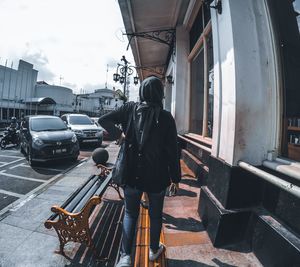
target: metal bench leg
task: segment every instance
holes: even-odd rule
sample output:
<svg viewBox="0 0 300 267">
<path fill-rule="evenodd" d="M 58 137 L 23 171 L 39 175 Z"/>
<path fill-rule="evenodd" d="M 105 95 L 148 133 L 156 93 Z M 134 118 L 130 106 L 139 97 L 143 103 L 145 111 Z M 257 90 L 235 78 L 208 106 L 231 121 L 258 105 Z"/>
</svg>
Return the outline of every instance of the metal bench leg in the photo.
<svg viewBox="0 0 300 267">
<path fill-rule="evenodd" d="M 51 211 L 58 214 L 58 221 L 49 221 L 49 220 L 45 222 L 45 227 L 49 229 L 53 227 L 57 233 L 60 243 L 60 248 L 59 253 L 65 256 L 64 249 L 65 244 L 71 241 L 86 244 L 89 248 L 94 248 L 90 232 L 89 225 L 89 218 L 90 212 L 93 207 L 101 202 L 101 198 L 98 196 L 93 196 L 87 203 L 81 211 L 77 213 L 71 213 L 57 206 L 52 206 Z"/>
<path fill-rule="evenodd" d="M 121 194 L 120 191 L 120 189 L 118 185 L 114 183 L 110 182 L 109 185 L 111 187 L 116 190 L 121 201 L 122 200 L 124 199 Z"/>
</svg>

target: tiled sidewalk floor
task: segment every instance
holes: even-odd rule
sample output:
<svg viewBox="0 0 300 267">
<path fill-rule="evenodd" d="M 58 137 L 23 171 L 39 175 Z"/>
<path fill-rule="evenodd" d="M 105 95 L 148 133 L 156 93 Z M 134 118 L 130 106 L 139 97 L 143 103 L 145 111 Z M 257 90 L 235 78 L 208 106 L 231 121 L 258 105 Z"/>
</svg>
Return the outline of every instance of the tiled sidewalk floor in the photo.
<svg viewBox="0 0 300 267">
<path fill-rule="evenodd" d="M 55 204 L 60 204 L 86 180 L 92 174 L 97 170 L 90 158 L 88 161 L 76 167 L 55 183 L 33 198 L 28 200 L 25 204 L 14 210 L 7 216 L 0 221 L 0 267 L 27 267 L 89 266 L 113 266 L 118 253 L 121 234 L 119 221 L 123 213 L 123 205 L 118 199 L 116 192 L 110 188 L 104 195 L 102 204 L 97 207 L 98 210 L 105 210 L 111 215 L 106 215 L 106 228 L 99 227 L 99 220 L 95 220 L 94 240 L 101 256 L 108 256 L 111 260 L 105 264 L 97 261 L 92 256 L 91 252 L 78 244 L 68 244 L 65 249 L 66 253 L 70 258 L 68 259 L 53 252 L 59 248 L 58 239 L 54 230 L 47 230 L 44 226 L 44 222 L 51 215 L 50 207 Z M 165 243 L 167 247 L 166 252 L 168 267 L 236 266 L 261 266 L 252 253 L 214 248 L 211 243 L 198 215 L 197 211 L 200 189 L 195 179 L 185 177 L 181 183 L 177 197 L 166 197 L 164 211 L 163 228 Z M 109 149 L 111 159 L 115 158 L 119 148 L 113 145 Z M 107 246 L 99 246 L 100 243 L 110 243 L 113 239 L 116 244 L 111 252 Z M 110 231 L 116 233 L 115 235 L 105 235 Z M 107 218 L 111 218 L 109 224 Z"/>
</svg>

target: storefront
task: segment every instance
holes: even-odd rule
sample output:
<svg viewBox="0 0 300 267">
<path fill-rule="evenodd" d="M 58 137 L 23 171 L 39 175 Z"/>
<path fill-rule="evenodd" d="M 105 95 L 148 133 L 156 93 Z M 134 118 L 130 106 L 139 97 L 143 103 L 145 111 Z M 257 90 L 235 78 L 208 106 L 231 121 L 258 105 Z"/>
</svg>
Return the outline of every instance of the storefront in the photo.
<svg viewBox="0 0 300 267">
<path fill-rule="evenodd" d="M 215 246 L 225 246 L 233 243 L 246 242 L 264 264 L 292 262 L 300 257 L 300 216 L 299 212 L 300 206 L 300 87 L 300 36 L 299 32 L 300 18 L 300 1 L 261 0 L 169 1 L 155 1 L 119 0 L 126 31 L 134 56 L 136 65 L 141 67 L 139 75 L 141 80 L 151 74 L 161 77 L 165 84 L 165 108 L 171 111 L 176 121 L 182 148 L 182 158 L 194 172 L 202 185 L 199 213 Z M 282 188 L 288 183 L 294 189 Z M 279 249 L 284 257 L 278 256 Z M 267 244 L 277 244 L 270 248 Z"/>
</svg>

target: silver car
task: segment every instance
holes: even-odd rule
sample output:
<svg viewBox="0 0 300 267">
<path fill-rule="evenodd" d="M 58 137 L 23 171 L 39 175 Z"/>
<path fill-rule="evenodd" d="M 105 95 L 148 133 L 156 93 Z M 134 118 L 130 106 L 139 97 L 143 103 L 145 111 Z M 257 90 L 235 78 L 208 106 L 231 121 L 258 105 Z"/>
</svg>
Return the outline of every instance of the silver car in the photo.
<svg viewBox="0 0 300 267">
<path fill-rule="evenodd" d="M 102 143 L 103 137 L 103 132 L 102 128 L 97 126 L 87 115 L 83 114 L 66 114 L 61 117 L 61 118 L 66 124 L 70 130 L 71 129 L 76 134 L 77 138 L 80 143 L 96 143 L 99 147 Z"/>
</svg>

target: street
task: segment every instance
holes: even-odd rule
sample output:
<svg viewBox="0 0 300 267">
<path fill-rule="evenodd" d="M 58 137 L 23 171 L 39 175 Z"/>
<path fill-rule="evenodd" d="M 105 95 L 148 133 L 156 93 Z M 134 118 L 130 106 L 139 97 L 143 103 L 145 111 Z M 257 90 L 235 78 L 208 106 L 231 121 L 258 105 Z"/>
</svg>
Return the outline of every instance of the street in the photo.
<svg viewBox="0 0 300 267">
<path fill-rule="evenodd" d="M 26 159 L 17 147 L 9 147 L 4 150 L 0 150 L 0 216 L 8 210 L 21 203 L 24 199 L 29 199 L 34 196 L 45 187 L 60 178 L 63 174 L 77 166 L 90 157 L 93 151 L 96 147 L 92 145 L 87 145 L 82 147 L 77 162 L 72 162 L 71 160 L 55 161 L 44 163 L 40 163 L 34 167 L 29 166 Z M 106 147 L 109 142 L 103 142 L 102 147 Z"/>
</svg>

